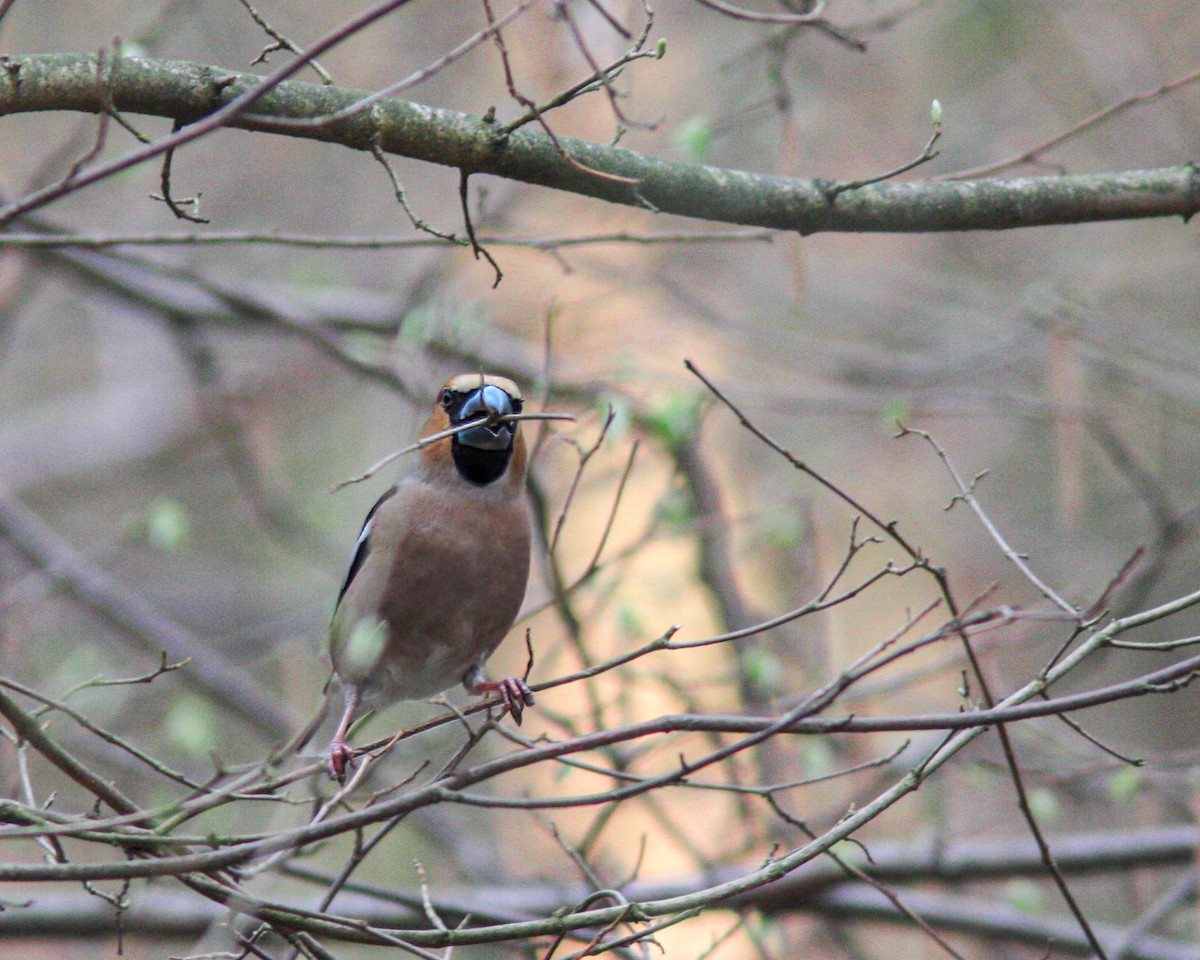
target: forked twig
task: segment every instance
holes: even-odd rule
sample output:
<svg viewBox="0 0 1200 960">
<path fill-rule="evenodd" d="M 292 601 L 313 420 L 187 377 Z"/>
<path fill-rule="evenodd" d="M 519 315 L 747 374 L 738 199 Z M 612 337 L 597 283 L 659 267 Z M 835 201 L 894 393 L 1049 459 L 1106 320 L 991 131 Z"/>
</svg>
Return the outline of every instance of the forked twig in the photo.
<svg viewBox="0 0 1200 960">
<path fill-rule="evenodd" d="M 1040 578 L 1032 569 L 1026 559 L 1009 544 L 979 503 L 974 493 L 975 480 L 968 484 L 959 472 L 944 449 L 932 435 L 925 431 L 898 424 L 899 436 L 913 435 L 925 440 L 933 449 L 959 489 L 952 502 L 962 501 L 968 505 L 1007 559 L 1012 562 L 1039 592 L 1065 613 L 1073 617 L 1080 617 L 1079 610 L 1063 598 Z"/>
</svg>

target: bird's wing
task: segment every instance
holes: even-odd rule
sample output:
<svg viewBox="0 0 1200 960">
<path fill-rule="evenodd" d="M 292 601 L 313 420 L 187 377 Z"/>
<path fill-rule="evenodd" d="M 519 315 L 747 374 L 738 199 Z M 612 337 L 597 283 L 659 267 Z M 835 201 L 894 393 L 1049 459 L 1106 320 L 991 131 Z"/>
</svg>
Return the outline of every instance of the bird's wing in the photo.
<svg viewBox="0 0 1200 960">
<path fill-rule="evenodd" d="M 372 507 L 366 517 L 360 534 L 354 546 L 346 576 L 338 594 L 337 603 L 339 604 L 347 589 L 364 563 L 370 551 L 370 544 L 369 540 L 373 519 L 382 504 L 397 493 L 398 486 L 393 486 L 380 497 Z"/>
</svg>

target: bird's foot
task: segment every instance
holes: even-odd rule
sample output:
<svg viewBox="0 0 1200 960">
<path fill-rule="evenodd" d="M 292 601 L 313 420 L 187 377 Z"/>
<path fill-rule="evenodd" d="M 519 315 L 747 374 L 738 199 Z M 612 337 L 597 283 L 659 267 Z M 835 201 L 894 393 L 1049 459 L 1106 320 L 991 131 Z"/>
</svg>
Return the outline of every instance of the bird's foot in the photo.
<svg viewBox="0 0 1200 960">
<path fill-rule="evenodd" d="M 340 783 L 344 782 L 347 770 L 353 768 L 356 755 L 356 751 L 341 737 L 335 737 L 331 743 L 329 751 L 327 767 L 330 777 Z"/>
<path fill-rule="evenodd" d="M 521 725 L 524 709 L 535 705 L 533 693 L 522 678 L 510 677 L 499 681 L 479 681 L 470 692 L 477 693 L 496 691 L 517 725 Z"/>
</svg>

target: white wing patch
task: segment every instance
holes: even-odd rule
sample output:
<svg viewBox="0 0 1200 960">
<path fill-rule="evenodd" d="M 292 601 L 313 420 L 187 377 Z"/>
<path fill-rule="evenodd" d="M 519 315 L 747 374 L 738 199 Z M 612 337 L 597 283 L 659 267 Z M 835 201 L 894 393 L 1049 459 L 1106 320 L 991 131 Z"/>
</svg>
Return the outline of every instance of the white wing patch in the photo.
<svg viewBox="0 0 1200 960">
<path fill-rule="evenodd" d="M 373 525 L 375 515 L 382 504 L 397 492 L 399 486 L 394 486 L 381 496 L 369 511 L 359 536 L 355 543 L 345 579 L 338 594 L 338 604 L 365 561 L 370 549 L 370 535 Z"/>
</svg>

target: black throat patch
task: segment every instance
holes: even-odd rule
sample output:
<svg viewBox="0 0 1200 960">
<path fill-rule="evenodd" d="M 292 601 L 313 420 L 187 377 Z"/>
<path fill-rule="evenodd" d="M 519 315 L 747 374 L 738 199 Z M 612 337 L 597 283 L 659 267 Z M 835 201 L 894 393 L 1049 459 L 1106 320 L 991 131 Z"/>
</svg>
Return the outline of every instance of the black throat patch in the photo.
<svg viewBox="0 0 1200 960">
<path fill-rule="evenodd" d="M 476 486 L 485 486 L 496 481 L 504 474 L 512 455 L 513 448 L 511 444 L 501 450 L 487 450 L 461 444 L 456 436 L 451 439 L 451 449 L 454 462 L 459 473 L 470 483 Z"/>
</svg>

